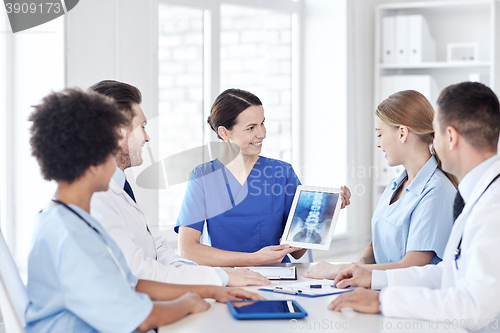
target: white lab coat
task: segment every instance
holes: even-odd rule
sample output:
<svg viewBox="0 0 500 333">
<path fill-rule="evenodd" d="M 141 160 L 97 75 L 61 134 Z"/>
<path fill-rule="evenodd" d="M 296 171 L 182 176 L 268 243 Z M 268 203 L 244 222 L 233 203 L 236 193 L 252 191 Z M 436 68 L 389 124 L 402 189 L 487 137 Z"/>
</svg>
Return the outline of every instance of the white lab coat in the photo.
<svg viewBox="0 0 500 333">
<path fill-rule="evenodd" d="M 392 317 L 417 318 L 448 323 L 454 320 L 462 321 L 462 327 L 475 330 L 482 328 L 486 331 L 500 332 L 500 266 L 499 262 L 500 250 L 500 179 L 496 180 L 482 196 L 485 189 L 500 171 L 500 161 L 496 161 L 482 176 L 474 188 L 461 214 L 456 220 L 444 253 L 443 260 L 440 264 L 387 271 L 388 288 L 383 289 L 379 297 L 382 305 L 382 311 L 385 316 Z M 460 257 L 457 262 L 458 270 L 456 269 L 454 252 L 463 233 L 463 238 Z"/>
<path fill-rule="evenodd" d="M 95 192 L 91 200 L 91 215 L 99 221 L 120 248 L 132 273 L 138 278 L 170 283 L 185 284 L 199 284 L 222 285 L 221 278 L 213 267 L 192 265 L 186 265 L 179 262 L 190 262 L 189 260 L 179 257 L 168 244 L 165 236 L 153 236 L 146 230 L 146 225 L 150 225 L 145 211 L 141 205 L 133 201 L 127 193 L 114 180 L 110 179 L 109 188 L 106 192 Z"/>
</svg>

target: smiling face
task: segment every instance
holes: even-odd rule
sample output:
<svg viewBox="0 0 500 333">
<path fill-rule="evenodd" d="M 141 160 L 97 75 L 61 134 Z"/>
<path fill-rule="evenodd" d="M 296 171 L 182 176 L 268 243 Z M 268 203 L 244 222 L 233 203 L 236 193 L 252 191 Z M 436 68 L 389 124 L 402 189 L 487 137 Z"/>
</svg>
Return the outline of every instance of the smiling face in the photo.
<svg viewBox="0 0 500 333">
<path fill-rule="evenodd" d="M 240 148 L 243 155 L 256 155 L 260 154 L 262 147 L 262 143 L 266 135 L 266 129 L 264 123 L 264 108 L 260 105 L 258 106 L 250 106 L 239 114 L 236 119 L 236 123 L 231 130 L 225 130 L 223 137 L 224 141 L 230 142 L 238 145 Z"/>
<path fill-rule="evenodd" d="M 122 150 L 116 156 L 118 166 L 123 170 L 129 167 L 138 166 L 143 163 L 142 152 L 142 148 L 146 142 L 150 142 L 150 138 L 147 133 L 145 127 L 147 124 L 147 120 L 140 106 L 135 103 L 132 107 L 135 115 L 131 123 L 131 128 L 127 129 L 122 129 L 124 138 L 120 145 Z"/>
<path fill-rule="evenodd" d="M 391 126 L 385 123 L 376 116 L 375 122 L 376 122 L 377 142 L 377 147 L 383 150 L 386 159 L 389 166 L 396 166 L 402 164 L 400 160 L 400 153 L 399 153 L 401 146 L 399 138 L 399 132 L 397 127 Z"/>
</svg>

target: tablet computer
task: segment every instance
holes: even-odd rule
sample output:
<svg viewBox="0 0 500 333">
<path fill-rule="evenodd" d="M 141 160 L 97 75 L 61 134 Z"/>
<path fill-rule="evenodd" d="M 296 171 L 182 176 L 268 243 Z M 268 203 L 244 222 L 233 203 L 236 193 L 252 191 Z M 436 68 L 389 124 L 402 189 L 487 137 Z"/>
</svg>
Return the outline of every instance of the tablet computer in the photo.
<svg viewBox="0 0 500 333">
<path fill-rule="evenodd" d="M 341 205 L 341 189 L 299 185 L 297 188 L 282 237 L 281 244 L 288 244 L 292 246 L 311 249 L 328 250 L 331 242 Z"/>
<path fill-rule="evenodd" d="M 256 301 L 239 300 L 235 301 L 228 301 L 226 302 L 231 313 L 236 319 L 257 319 L 302 318 L 307 316 L 307 312 L 294 300 L 260 300 Z"/>
</svg>

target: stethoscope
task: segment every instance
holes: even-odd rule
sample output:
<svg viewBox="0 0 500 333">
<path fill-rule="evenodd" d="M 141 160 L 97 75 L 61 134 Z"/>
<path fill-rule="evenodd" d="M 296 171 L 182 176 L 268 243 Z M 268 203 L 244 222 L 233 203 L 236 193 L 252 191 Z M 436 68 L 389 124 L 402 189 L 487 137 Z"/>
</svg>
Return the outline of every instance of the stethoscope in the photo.
<svg viewBox="0 0 500 333">
<path fill-rule="evenodd" d="M 458 264 L 457 262 L 460 257 L 461 253 L 461 246 L 463 238 L 463 230 L 462 233 L 460 240 L 456 249 L 454 252 L 454 256 L 456 268 L 458 271 Z M 473 205 L 475 205 L 479 200 L 482 196 L 488 189 L 500 176 L 500 174 L 498 174 L 489 184 L 485 189 L 474 203 Z"/>
<path fill-rule="evenodd" d="M 123 277 L 132 288 L 135 288 L 135 284 L 129 282 L 127 278 L 127 276 L 123 268 L 111 249 L 107 244 L 104 238 L 98 230 L 79 214 L 65 203 L 57 199 L 52 199 L 52 201 L 53 201 L 64 206 L 65 207 L 77 216 L 83 221 L 93 230 L 97 233 L 105 245 L 105 246 L 113 261 L 117 267 Z"/>
</svg>

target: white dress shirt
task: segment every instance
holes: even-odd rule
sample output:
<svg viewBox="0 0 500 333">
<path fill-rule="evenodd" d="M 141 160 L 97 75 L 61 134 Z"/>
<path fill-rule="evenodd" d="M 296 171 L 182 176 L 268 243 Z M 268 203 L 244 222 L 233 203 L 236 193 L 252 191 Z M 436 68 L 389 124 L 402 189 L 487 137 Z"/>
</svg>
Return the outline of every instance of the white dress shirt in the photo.
<svg viewBox="0 0 500 333">
<path fill-rule="evenodd" d="M 380 292 L 381 311 L 386 316 L 438 320 L 450 323 L 454 320 L 466 324 L 468 329 L 498 332 L 500 324 L 500 267 L 497 262 L 500 251 L 500 179 L 496 181 L 485 191 L 486 188 L 500 172 L 500 157 L 496 155 L 482 163 L 468 173 L 459 185 L 459 190 L 465 201 L 464 209 L 455 222 L 441 263 L 434 265 L 372 272 L 372 285 L 382 287 L 383 283 L 378 278 L 386 279 L 387 287 Z M 462 237 L 461 252 L 457 261 L 454 253 Z"/>
<path fill-rule="evenodd" d="M 169 283 L 186 284 L 199 284 L 228 285 L 228 276 L 226 272 L 218 267 L 199 266 L 193 262 L 178 256 L 168 244 L 166 237 L 162 236 L 153 236 L 149 231 L 149 220 L 145 211 L 141 205 L 135 202 L 123 189 L 126 178 L 124 172 L 118 167 L 111 180 L 107 191 L 94 193 L 91 200 L 91 215 L 98 220 L 121 249 L 132 272 L 137 278 Z"/>
</svg>

